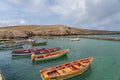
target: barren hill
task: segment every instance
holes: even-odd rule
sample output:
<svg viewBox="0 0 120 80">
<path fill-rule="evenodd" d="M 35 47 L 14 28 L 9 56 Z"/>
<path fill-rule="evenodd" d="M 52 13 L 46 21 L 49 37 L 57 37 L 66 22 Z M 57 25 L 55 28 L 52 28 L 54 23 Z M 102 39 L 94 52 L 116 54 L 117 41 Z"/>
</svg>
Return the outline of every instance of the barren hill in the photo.
<svg viewBox="0 0 120 80">
<path fill-rule="evenodd" d="M 88 35 L 95 34 L 120 34 L 120 32 L 112 31 L 108 31 L 92 30 L 82 29 L 71 27 L 66 26 L 62 25 L 22 25 L 20 26 L 15 26 L 1 27 L 0 30 L 0 38 L 27 38 L 33 36 L 46 36 L 44 35 L 49 36 L 47 35 L 52 36 L 58 36 L 73 35 L 86 35 L 90 34 Z"/>
</svg>

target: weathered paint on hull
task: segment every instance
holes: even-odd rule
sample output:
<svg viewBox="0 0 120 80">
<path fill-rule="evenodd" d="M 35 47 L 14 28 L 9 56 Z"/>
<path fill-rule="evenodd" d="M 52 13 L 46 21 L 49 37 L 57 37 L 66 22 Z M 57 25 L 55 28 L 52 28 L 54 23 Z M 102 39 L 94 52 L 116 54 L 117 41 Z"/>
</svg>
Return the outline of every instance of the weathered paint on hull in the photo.
<svg viewBox="0 0 120 80">
<path fill-rule="evenodd" d="M 47 78 L 48 79 L 44 79 L 43 76 L 41 76 L 43 80 L 61 80 L 70 78 L 81 74 L 86 71 L 89 67 L 89 66 L 84 69 L 85 70 L 75 72 L 73 73 L 61 76 L 51 79 Z M 41 71 L 40 70 L 40 72 L 41 72 Z"/>
<path fill-rule="evenodd" d="M 33 46 L 42 46 L 47 44 L 47 42 L 42 42 L 40 43 L 35 43 L 31 45 Z"/>
<path fill-rule="evenodd" d="M 20 46 L 21 47 L 16 47 L 4 48 L 0 48 L 0 50 L 10 50 L 15 49 L 24 48 Z"/>
<path fill-rule="evenodd" d="M 83 67 L 78 67 L 81 65 L 77 66 L 74 65 L 77 65 L 76 62 L 76 61 L 71 62 L 67 63 L 56 66 L 46 69 L 40 70 L 40 73 L 43 80 L 60 80 L 65 79 L 79 75 L 86 71 L 90 66 L 94 58 L 92 57 L 84 59 L 82 59 L 77 61 L 77 62 L 80 61 L 80 64 L 85 66 Z M 68 64 L 70 63 L 73 67 L 74 66 L 75 67 L 71 69 L 73 70 L 71 70 L 69 65 Z M 67 64 L 68 66 L 68 67 L 67 69 Z M 63 70 L 62 72 L 60 71 Z"/>
<path fill-rule="evenodd" d="M 55 56 L 47 58 L 39 59 L 41 58 L 35 58 L 35 61 L 42 61 L 49 60 L 56 59 L 65 55 L 67 55 L 68 52 L 67 52 L 63 54 L 58 55 L 60 56 Z"/>
</svg>

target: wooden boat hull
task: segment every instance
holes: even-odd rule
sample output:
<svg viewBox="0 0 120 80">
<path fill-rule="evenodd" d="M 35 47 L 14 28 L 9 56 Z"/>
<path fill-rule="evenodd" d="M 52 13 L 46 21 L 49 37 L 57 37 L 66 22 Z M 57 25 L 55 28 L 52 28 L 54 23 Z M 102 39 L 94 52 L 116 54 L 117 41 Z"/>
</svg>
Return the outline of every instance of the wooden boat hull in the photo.
<svg viewBox="0 0 120 80">
<path fill-rule="evenodd" d="M 31 44 L 35 43 L 35 40 L 31 39 L 27 39 L 29 40 L 16 41 L 6 41 L 5 44 Z"/>
<path fill-rule="evenodd" d="M 36 55 L 41 54 L 47 53 L 54 52 L 60 49 L 59 47 L 54 47 L 56 48 L 51 48 L 47 49 L 43 48 L 34 48 L 26 50 L 14 50 L 11 52 L 12 56 L 23 56 L 28 55 L 28 56 L 32 54 L 38 54 Z M 39 53 L 40 51 L 42 53 Z M 37 51 L 38 53 L 36 53 Z"/>
<path fill-rule="evenodd" d="M 42 61 L 49 60 L 56 59 L 63 56 L 67 54 L 67 51 L 65 54 L 61 54 L 61 55 L 49 58 L 39 59 L 41 58 L 35 58 L 35 61 Z"/>
<path fill-rule="evenodd" d="M 73 41 L 79 41 L 81 39 L 79 38 L 74 38 L 69 40 Z"/>
<path fill-rule="evenodd" d="M 8 46 L 9 47 L 6 46 L 0 47 L 0 50 L 9 50 L 16 49 L 23 48 L 22 45 L 18 44 L 20 45 Z"/>
<path fill-rule="evenodd" d="M 32 46 L 42 46 L 47 44 L 47 42 L 42 42 L 38 43 L 33 43 Z"/>
<path fill-rule="evenodd" d="M 73 77 L 77 75 L 81 74 L 86 71 L 89 67 L 93 60 L 93 57 L 90 57 L 90 62 L 85 64 L 84 62 L 84 66 L 85 67 L 81 67 L 75 64 L 71 66 L 73 67 L 77 70 L 75 70 L 69 67 L 65 67 L 65 66 L 63 67 L 65 68 L 61 67 L 62 68 L 58 67 L 61 66 L 66 65 L 69 63 L 63 64 L 62 64 L 58 66 L 53 67 L 46 69 L 40 70 L 40 73 L 43 80 L 59 80 L 68 78 Z M 75 62 L 69 62 L 71 64 Z M 81 63 L 82 64 L 83 66 L 83 63 Z M 88 59 L 87 57 L 86 59 Z M 51 73 L 51 77 L 50 75 Z"/>
<path fill-rule="evenodd" d="M 31 56 L 32 60 L 35 60 L 35 61 L 45 61 L 45 60 L 52 60 L 52 59 L 56 59 L 65 55 L 69 52 L 69 49 L 65 49 L 65 51 L 63 53 L 57 54 L 58 52 L 62 52 L 64 50 L 56 51 L 57 52 L 47 53 L 48 54 L 34 55 L 33 53 L 32 56 Z M 49 56 L 49 55 L 56 54 L 56 55 L 53 56 Z M 42 56 L 47 56 L 47 57 L 45 57 L 43 58 Z M 42 58 L 40 58 L 41 56 Z M 48 55 L 48 56 L 47 55 Z"/>
<path fill-rule="evenodd" d="M 3 42 L 0 42 L 0 45 L 4 44 L 6 42 L 1 41 Z"/>
<path fill-rule="evenodd" d="M 31 51 L 31 53 L 37 55 L 41 54 L 54 52 L 60 50 L 60 48 L 58 47 L 53 48 L 45 49 L 37 51 L 35 50 L 36 51 Z"/>
<path fill-rule="evenodd" d="M 57 78 L 55 78 L 55 80 L 67 79 L 81 74 L 87 70 L 89 66 L 87 68 L 82 71 L 80 71 L 70 74 L 62 76 L 60 76 Z M 41 78 L 44 80 L 49 80 L 47 79 L 45 79 Z M 50 80 L 54 80 L 54 79 L 48 79 Z"/>
<path fill-rule="evenodd" d="M 42 76 L 40 77 L 44 80 L 61 80 L 70 78 L 81 74 L 86 71 L 89 67 L 88 67 L 82 71 L 80 71 L 70 74 L 61 76 L 51 79 L 44 79 L 44 77 Z M 41 71 L 40 70 L 40 72 L 41 72 Z"/>
<path fill-rule="evenodd" d="M 31 48 L 33 49 L 21 50 L 14 50 L 10 53 L 14 56 L 20 55 L 18 56 L 23 55 L 31 55 L 31 51 L 39 51 L 44 49 L 38 48 Z"/>
<path fill-rule="evenodd" d="M 0 48 L 0 50 L 9 50 L 22 48 L 24 47 L 13 47 L 11 48 Z"/>
</svg>

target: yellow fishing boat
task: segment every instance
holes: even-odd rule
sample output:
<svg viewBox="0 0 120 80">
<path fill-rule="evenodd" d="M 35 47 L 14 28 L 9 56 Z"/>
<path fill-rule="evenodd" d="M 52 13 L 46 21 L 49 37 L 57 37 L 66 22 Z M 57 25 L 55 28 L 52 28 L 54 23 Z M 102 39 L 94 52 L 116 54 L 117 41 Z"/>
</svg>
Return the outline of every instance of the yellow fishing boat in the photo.
<svg viewBox="0 0 120 80">
<path fill-rule="evenodd" d="M 41 70 L 40 71 L 41 76 L 43 80 L 59 80 L 68 78 L 81 74 L 86 71 L 89 67 L 93 60 L 93 57 L 91 57 L 83 59 L 70 62 L 63 64 L 53 67 Z"/>
</svg>

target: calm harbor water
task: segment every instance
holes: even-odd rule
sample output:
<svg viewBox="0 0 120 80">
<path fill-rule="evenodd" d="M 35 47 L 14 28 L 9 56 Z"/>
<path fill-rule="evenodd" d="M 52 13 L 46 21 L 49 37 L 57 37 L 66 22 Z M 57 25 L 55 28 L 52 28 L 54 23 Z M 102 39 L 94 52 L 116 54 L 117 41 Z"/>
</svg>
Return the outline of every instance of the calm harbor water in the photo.
<svg viewBox="0 0 120 80">
<path fill-rule="evenodd" d="M 12 50 L 0 51 L 0 67 L 7 80 L 42 80 L 39 73 L 40 69 L 42 69 L 54 66 L 71 61 L 80 59 L 93 56 L 94 58 L 94 60 L 92 64 L 88 70 L 84 73 L 81 75 L 79 75 L 65 80 L 120 80 L 120 57 L 120 42 L 118 41 L 107 41 L 103 40 L 85 39 L 81 38 L 80 41 L 70 41 L 70 38 L 57 38 L 57 37 L 52 40 L 48 40 L 48 45 L 40 47 L 41 48 L 46 47 L 44 48 L 57 47 L 61 47 L 62 49 L 69 48 L 70 50 L 70 51 L 67 56 L 62 57 L 59 59 L 48 61 L 33 63 L 32 62 L 30 57 L 12 57 L 10 53 L 11 53 Z M 24 48 L 28 48 L 31 46 L 27 45 L 24 45 Z M 40 41 L 41 39 L 39 38 L 36 40 Z"/>
<path fill-rule="evenodd" d="M 116 35 L 112 34 L 114 35 L 90 35 L 88 36 L 100 37 L 109 37 L 120 38 L 120 34 Z"/>
</svg>

